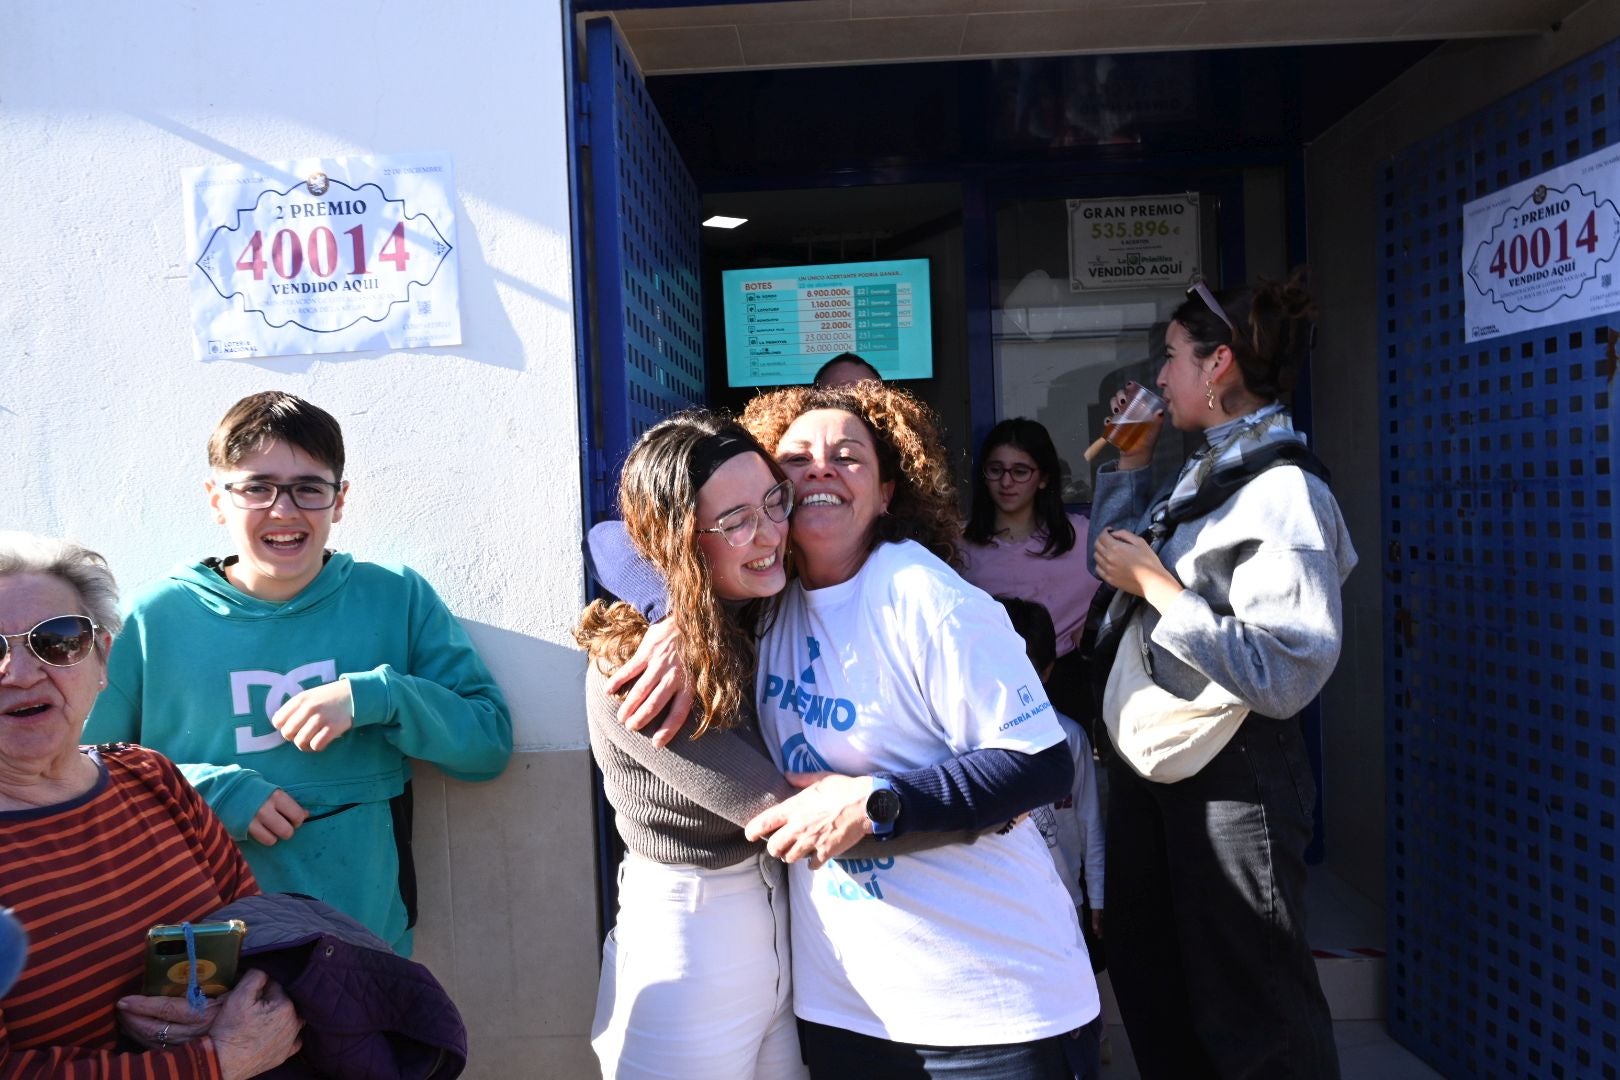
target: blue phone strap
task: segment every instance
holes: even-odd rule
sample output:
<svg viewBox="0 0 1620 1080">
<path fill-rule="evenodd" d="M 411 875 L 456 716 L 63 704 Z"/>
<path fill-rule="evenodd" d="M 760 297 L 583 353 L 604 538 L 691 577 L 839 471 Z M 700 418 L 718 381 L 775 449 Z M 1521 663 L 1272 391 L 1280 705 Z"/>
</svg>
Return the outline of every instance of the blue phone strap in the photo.
<svg viewBox="0 0 1620 1080">
<path fill-rule="evenodd" d="M 188 978 L 186 998 L 193 1011 L 199 1013 L 205 1011 L 207 999 L 200 986 L 197 973 L 197 957 L 194 930 L 189 920 L 181 923 L 185 942 L 188 965 Z"/>
</svg>

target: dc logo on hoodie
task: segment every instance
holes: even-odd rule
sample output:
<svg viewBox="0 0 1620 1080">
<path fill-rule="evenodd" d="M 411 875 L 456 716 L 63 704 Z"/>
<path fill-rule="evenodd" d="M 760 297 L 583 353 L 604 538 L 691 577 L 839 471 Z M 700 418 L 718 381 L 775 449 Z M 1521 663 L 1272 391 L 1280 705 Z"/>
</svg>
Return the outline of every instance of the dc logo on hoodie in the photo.
<svg viewBox="0 0 1620 1080">
<path fill-rule="evenodd" d="M 267 688 L 263 712 L 267 720 L 273 717 L 287 699 L 307 689 L 303 684 L 312 680 L 318 685 L 335 681 L 337 677 L 335 659 L 327 659 L 302 665 L 284 674 L 266 670 L 244 670 L 230 673 L 233 711 L 235 716 L 249 716 L 252 712 L 251 687 L 262 686 Z M 268 734 L 255 735 L 251 722 L 235 728 L 236 752 L 242 754 L 268 751 L 287 744 L 281 733 L 273 729 Z"/>
</svg>

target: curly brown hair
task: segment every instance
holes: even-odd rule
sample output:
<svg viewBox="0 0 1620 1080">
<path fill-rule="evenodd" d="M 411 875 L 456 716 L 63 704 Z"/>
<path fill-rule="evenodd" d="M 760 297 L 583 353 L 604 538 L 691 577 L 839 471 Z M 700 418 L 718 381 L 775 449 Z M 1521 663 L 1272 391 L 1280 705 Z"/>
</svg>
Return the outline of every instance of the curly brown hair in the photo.
<svg viewBox="0 0 1620 1080">
<path fill-rule="evenodd" d="M 664 420 L 644 433 L 629 453 L 620 475 L 619 510 L 632 544 L 664 577 L 668 596 L 667 608 L 680 636 L 686 685 L 692 688 L 697 711 L 693 739 L 711 728 L 723 730 L 735 726 L 752 691 L 757 642 L 774 607 L 775 598 L 747 602 L 732 616 L 716 594 L 698 540 L 696 513 L 698 490 L 692 483 L 691 464 L 694 452 L 709 436 L 724 434 L 749 441 L 778 480 L 786 479 L 778 465 L 736 422 L 703 410 L 690 410 Z M 627 603 L 596 600 L 585 608 L 573 637 L 605 674 L 622 665 L 634 651 L 649 626 L 644 617 Z"/>
<path fill-rule="evenodd" d="M 792 422 L 807 412 L 823 409 L 841 410 L 858 417 L 873 435 L 882 482 L 894 482 L 894 494 L 884 515 L 879 518 L 871 544 L 909 539 L 917 541 L 958 570 L 963 565 L 955 540 L 961 528 L 952 469 L 932 410 L 909 392 L 889 384 L 865 381 L 842 387 L 793 387 L 762 394 L 751 400 L 740 417 L 741 424 L 765 447 L 775 448 Z"/>
</svg>

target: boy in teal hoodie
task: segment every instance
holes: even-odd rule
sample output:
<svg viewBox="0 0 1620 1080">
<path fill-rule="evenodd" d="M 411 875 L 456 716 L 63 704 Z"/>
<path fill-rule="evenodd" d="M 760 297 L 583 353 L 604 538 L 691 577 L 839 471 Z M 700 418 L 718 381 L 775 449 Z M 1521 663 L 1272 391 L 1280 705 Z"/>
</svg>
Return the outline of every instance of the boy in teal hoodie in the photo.
<svg viewBox="0 0 1620 1080">
<path fill-rule="evenodd" d="M 361 562 L 324 549 L 332 524 L 341 519 L 348 487 L 340 426 L 330 414 L 288 393 L 265 392 L 242 399 L 227 413 L 209 440 L 208 503 L 231 536 L 237 553 L 179 568 L 133 600 L 101 694 L 85 728 L 88 742 L 131 741 L 157 749 L 178 763 L 240 844 L 263 890 L 314 895 L 357 919 L 408 956 L 416 885 L 410 854 L 410 758 L 431 761 L 461 780 L 485 780 L 500 774 L 512 751 L 511 723 L 504 697 L 465 632 L 427 582 L 410 568 Z"/>
</svg>

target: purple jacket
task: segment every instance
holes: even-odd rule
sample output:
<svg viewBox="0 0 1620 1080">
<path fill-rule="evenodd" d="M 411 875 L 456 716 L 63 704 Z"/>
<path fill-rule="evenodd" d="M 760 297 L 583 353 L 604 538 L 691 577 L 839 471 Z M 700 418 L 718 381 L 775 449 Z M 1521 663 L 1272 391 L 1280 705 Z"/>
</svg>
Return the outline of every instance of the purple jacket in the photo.
<svg viewBox="0 0 1620 1080">
<path fill-rule="evenodd" d="M 425 966 L 395 954 L 387 944 L 356 921 L 315 899 L 283 892 L 245 898 L 209 914 L 209 919 L 242 919 L 248 927 L 242 950 L 243 968 L 260 968 L 286 991 L 304 1022 L 301 1053 L 263 1076 L 292 1080 L 309 1077 L 341 1077 L 347 1080 L 449 1080 L 464 1071 L 467 1055 L 466 1029 L 458 1011 L 443 987 Z"/>
</svg>

